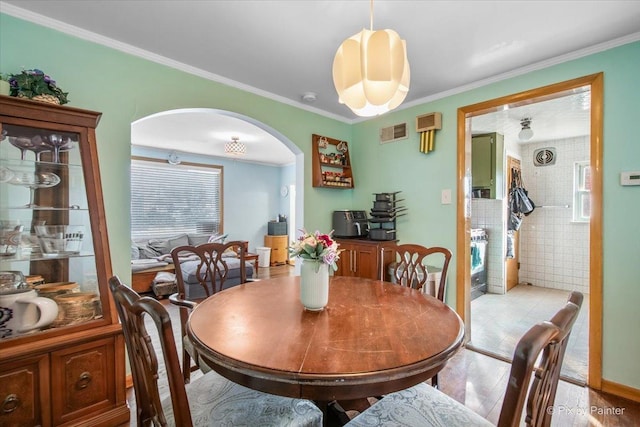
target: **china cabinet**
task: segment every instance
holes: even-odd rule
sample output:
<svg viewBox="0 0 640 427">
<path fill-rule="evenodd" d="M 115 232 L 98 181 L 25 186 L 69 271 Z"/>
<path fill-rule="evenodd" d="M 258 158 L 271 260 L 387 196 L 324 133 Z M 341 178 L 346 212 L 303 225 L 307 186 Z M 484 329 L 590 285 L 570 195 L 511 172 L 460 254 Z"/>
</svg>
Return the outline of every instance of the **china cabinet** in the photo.
<svg viewBox="0 0 640 427">
<path fill-rule="evenodd" d="M 56 320 L 40 328 L 21 334 L 5 315 L 0 321 L 0 425 L 61 426 L 111 426 L 129 423 L 129 410 L 126 403 L 124 342 L 118 318 L 109 293 L 107 281 L 112 273 L 97 153 L 95 129 L 101 117 L 100 113 L 4 96 L 0 96 L 0 223 L 5 237 L 11 233 L 13 239 L 3 239 L 0 249 L 0 294 L 17 293 L 16 289 L 33 287 L 41 298 L 51 298 L 58 306 Z M 22 315 L 16 311 L 10 313 L 14 321 Z M 24 275 L 25 281 L 14 280 Z M 0 307 L 7 314 L 11 309 Z"/>
</svg>

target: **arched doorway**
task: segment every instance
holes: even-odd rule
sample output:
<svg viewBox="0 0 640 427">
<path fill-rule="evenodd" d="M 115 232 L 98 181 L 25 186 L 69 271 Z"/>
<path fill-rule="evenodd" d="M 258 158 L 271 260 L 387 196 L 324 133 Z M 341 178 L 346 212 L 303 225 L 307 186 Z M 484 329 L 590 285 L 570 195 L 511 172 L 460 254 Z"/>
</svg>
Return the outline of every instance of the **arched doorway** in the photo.
<svg viewBox="0 0 640 427">
<path fill-rule="evenodd" d="M 288 212 L 290 218 L 303 218 L 304 178 L 303 174 L 304 154 L 292 141 L 275 129 L 253 118 L 230 111 L 206 108 L 189 108 L 164 111 L 137 120 L 131 124 L 132 155 L 149 156 L 165 161 L 172 155 L 173 161 L 196 162 L 200 159 L 224 165 L 226 178 L 225 186 L 241 190 L 226 192 L 225 197 L 234 202 L 225 204 L 228 221 L 234 219 L 238 222 L 250 215 L 249 209 L 241 208 L 248 205 L 262 206 L 260 212 L 268 211 L 268 217 L 261 219 L 264 230 L 257 230 L 248 237 L 251 247 L 262 246 L 262 234 L 266 234 L 266 222 L 281 213 Z M 242 156 L 230 156 L 224 152 L 224 146 L 236 135 L 246 147 L 246 154 Z M 269 167 L 285 169 L 277 178 L 254 179 L 252 170 L 261 170 Z M 281 192 L 282 186 L 296 186 L 296 191 Z M 290 231 L 293 236 L 296 226 L 290 223 Z"/>
</svg>

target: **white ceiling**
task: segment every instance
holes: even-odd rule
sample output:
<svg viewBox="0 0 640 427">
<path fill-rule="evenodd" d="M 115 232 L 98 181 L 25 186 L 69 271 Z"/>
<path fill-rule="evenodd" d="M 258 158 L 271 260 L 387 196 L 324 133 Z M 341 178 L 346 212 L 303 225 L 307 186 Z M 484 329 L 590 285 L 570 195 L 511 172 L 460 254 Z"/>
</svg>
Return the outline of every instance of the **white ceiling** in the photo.
<svg viewBox="0 0 640 427">
<path fill-rule="evenodd" d="M 344 39 L 369 26 L 370 1 L 314 1 L 306 0 L 184 1 L 9 0 L 0 3 L 3 12 L 49 26 L 221 82 L 348 122 L 353 122 L 357 119 L 346 106 L 339 104 L 332 81 L 331 68 L 336 49 Z M 375 0 L 373 29 L 392 28 L 406 40 L 412 78 L 409 93 L 401 108 L 425 102 L 505 78 L 640 39 L 640 1 L 425 1 Z M 317 100 L 310 104 L 303 103 L 301 97 L 304 92 L 316 92 Z M 541 129 L 542 115 L 532 125 Z M 230 126 L 221 133 L 236 134 Z M 152 139 L 161 143 L 162 135 L 154 135 Z M 207 125 L 227 126 L 210 121 Z"/>
<path fill-rule="evenodd" d="M 181 153 L 194 153 L 217 157 L 229 157 L 242 161 L 275 165 L 287 165 L 295 162 L 295 155 L 281 142 L 275 137 L 261 128 L 243 119 L 227 113 L 216 112 L 215 110 L 198 108 L 177 110 L 157 114 L 138 120 L 132 124 L 131 132 L 132 144 L 140 146 L 163 149 L 174 151 L 178 158 L 183 157 Z M 246 155 L 232 157 L 224 153 L 225 143 L 231 142 L 232 137 L 238 137 L 240 142 L 246 146 Z"/>
<path fill-rule="evenodd" d="M 498 111 L 471 118 L 471 126 L 473 134 L 496 132 L 503 134 L 506 140 L 515 140 L 522 144 L 561 139 L 586 135 L 590 135 L 590 91 L 582 89 L 558 98 L 533 103 L 515 108 L 505 108 Z M 526 141 L 519 140 L 518 135 L 522 128 L 521 121 L 525 118 L 531 118 L 530 127 L 533 132 L 533 137 Z"/>
</svg>

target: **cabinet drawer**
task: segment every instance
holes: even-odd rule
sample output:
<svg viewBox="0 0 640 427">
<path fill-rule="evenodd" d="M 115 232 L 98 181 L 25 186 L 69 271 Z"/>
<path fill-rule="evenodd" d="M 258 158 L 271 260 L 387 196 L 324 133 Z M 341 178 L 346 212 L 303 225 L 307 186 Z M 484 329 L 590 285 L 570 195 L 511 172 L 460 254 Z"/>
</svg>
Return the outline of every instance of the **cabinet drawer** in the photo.
<svg viewBox="0 0 640 427">
<path fill-rule="evenodd" d="M 50 409 L 48 397 L 49 384 L 48 379 L 48 370 L 49 364 L 47 355 L 24 358 L 16 362 L 4 363 L 0 364 L 0 426 L 50 426 L 49 417 Z"/>
<path fill-rule="evenodd" d="M 264 242 L 265 246 L 271 248 L 270 257 L 270 265 L 274 265 L 285 264 L 288 260 L 288 235 L 264 235 Z"/>
<path fill-rule="evenodd" d="M 51 396 L 54 410 L 53 417 L 54 424 L 60 424 L 115 406 L 115 373 L 113 369 L 114 363 L 114 339 L 108 338 L 61 350 L 52 353 L 52 391 Z"/>
</svg>

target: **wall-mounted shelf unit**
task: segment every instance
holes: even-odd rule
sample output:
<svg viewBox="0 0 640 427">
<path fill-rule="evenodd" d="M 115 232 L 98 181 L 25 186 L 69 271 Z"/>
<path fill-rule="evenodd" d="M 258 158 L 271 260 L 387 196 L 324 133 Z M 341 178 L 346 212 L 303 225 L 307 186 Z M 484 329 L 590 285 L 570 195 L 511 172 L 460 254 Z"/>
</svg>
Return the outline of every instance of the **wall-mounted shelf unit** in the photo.
<svg viewBox="0 0 640 427">
<path fill-rule="evenodd" d="M 312 183 L 313 187 L 348 189 L 354 188 L 354 184 L 349 153 L 347 142 L 314 134 L 312 136 Z"/>
</svg>

